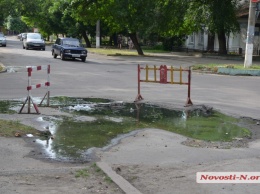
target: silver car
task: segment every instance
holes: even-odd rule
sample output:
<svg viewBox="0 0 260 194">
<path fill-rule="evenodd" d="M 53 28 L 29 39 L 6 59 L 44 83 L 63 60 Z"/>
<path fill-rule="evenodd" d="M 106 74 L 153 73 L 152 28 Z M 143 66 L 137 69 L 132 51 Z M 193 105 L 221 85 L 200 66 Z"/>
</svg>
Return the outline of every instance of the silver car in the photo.
<svg viewBox="0 0 260 194">
<path fill-rule="evenodd" d="M 40 33 L 27 33 L 23 40 L 23 49 L 27 49 L 26 50 L 30 49 L 34 49 L 45 50 L 45 42 Z"/>
<path fill-rule="evenodd" d="M 0 32 L 0 45 L 4 47 L 6 47 L 7 43 L 6 38 L 3 33 Z"/>
<path fill-rule="evenodd" d="M 26 36 L 27 33 L 21 33 L 19 37 L 21 42 L 22 40 L 23 42 L 23 40 Z"/>
</svg>

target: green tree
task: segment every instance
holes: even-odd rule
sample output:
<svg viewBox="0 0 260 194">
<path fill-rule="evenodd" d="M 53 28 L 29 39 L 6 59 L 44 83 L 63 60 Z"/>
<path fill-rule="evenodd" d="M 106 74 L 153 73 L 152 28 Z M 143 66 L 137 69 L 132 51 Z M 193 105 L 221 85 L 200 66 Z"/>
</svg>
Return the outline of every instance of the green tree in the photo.
<svg viewBox="0 0 260 194">
<path fill-rule="evenodd" d="M 143 29 L 148 28 L 153 25 L 155 20 L 156 4 L 156 0 L 152 1 L 148 0 L 137 1 L 133 0 L 115 0 L 113 1 L 104 1 L 105 5 L 104 10 L 100 10 L 106 14 L 102 14 L 103 17 L 101 18 L 109 27 L 112 32 L 117 32 L 126 31 L 131 39 L 139 55 L 143 55 L 143 52 L 140 46 L 137 35 Z"/>
<path fill-rule="evenodd" d="M 56 34 L 61 32 L 60 27 L 62 14 L 61 11 L 53 12 L 50 9 L 53 4 L 54 0 L 37 0 L 35 5 L 31 5 L 23 8 L 21 11 L 23 14 L 22 20 L 29 26 L 33 27 L 37 27 L 42 34 L 48 37 L 52 34 L 54 33 Z M 32 10 L 31 11 L 31 7 L 36 8 Z"/>
<path fill-rule="evenodd" d="M 1 0 L 0 3 L 0 26 L 2 26 L 9 15 L 14 16 L 18 16 L 16 7 L 17 3 L 17 0 Z"/>
<path fill-rule="evenodd" d="M 157 34 L 158 38 L 163 42 L 163 49 L 166 50 L 172 50 L 173 46 L 178 47 L 182 46 L 183 43 L 187 34 L 186 30 L 184 27 L 184 17 L 187 10 L 188 2 L 189 1 L 177 0 L 167 0 L 161 1 L 157 0 L 156 8 L 155 13 L 155 17 L 153 26 L 151 26 L 143 33 L 147 34 L 151 34 L 152 33 Z"/>
<path fill-rule="evenodd" d="M 79 18 L 76 12 L 74 1 L 70 2 L 70 0 L 69 0 L 65 2 L 59 2 L 63 4 L 64 11 L 63 12 L 62 22 L 65 24 L 65 28 L 68 36 L 76 37 L 80 39 L 80 40 L 83 38 L 85 40 L 87 47 L 91 47 L 91 44 L 89 40 L 88 35 L 89 33 L 93 32 L 93 24 L 92 26 L 90 22 L 87 22 L 90 20 L 82 20 L 80 16 Z"/>
<path fill-rule="evenodd" d="M 73 0 L 72 4 L 75 9 L 74 16 L 78 19 L 84 22 L 88 22 L 93 24 L 99 19 L 108 27 L 110 31 L 110 35 L 113 35 L 115 33 L 127 33 L 124 35 L 130 36 L 139 55 L 143 55 L 143 52 L 140 46 L 138 39 L 138 34 L 151 34 L 155 32 L 165 35 L 172 35 L 179 34 L 182 25 L 183 19 L 184 11 L 186 10 L 184 4 L 182 0 L 137 0 L 95 0 L 97 1 L 89 0 Z"/>
<path fill-rule="evenodd" d="M 217 34 L 219 43 L 219 54 L 227 54 L 226 41 L 226 35 L 228 35 L 232 32 L 239 32 L 240 28 L 237 19 L 236 14 L 239 9 L 239 4 L 240 0 L 191 0 L 188 5 L 186 14 L 184 19 L 185 23 L 185 29 L 189 32 L 197 31 L 201 30 L 201 25 L 207 25 L 209 34 Z"/>
<path fill-rule="evenodd" d="M 20 33 L 23 32 L 27 31 L 28 27 L 21 19 L 20 17 L 16 17 L 8 16 L 6 23 L 6 26 L 8 30 L 10 30 L 15 31 Z"/>
</svg>

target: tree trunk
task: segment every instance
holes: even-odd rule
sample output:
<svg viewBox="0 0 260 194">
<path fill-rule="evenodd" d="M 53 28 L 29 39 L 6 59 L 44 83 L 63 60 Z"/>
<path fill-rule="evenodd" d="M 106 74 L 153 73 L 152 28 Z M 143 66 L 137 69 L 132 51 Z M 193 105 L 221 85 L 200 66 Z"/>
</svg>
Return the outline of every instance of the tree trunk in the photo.
<svg viewBox="0 0 260 194">
<path fill-rule="evenodd" d="M 112 46 L 113 44 L 113 36 L 109 36 L 109 46 Z"/>
<path fill-rule="evenodd" d="M 82 37 L 83 37 L 86 43 L 86 47 L 89 48 L 91 48 L 91 44 L 87 35 L 85 31 L 82 32 Z"/>
<path fill-rule="evenodd" d="M 209 32 L 208 37 L 208 44 L 207 51 L 212 52 L 214 51 L 214 45 L 215 35 L 214 34 L 210 34 Z"/>
<path fill-rule="evenodd" d="M 135 33 L 130 33 L 129 35 L 138 53 L 138 55 L 144 55 L 144 54 L 141 48 L 137 38 L 137 34 Z"/>
<path fill-rule="evenodd" d="M 109 44 L 111 46 L 117 46 L 117 35 L 114 33 L 111 37 L 110 35 Z"/>
<path fill-rule="evenodd" d="M 227 54 L 226 43 L 226 37 L 224 31 L 223 31 L 219 33 L 218 34 L 219 48 L 219 54 L 225 54 L 226 55 Z"/>
</svg>

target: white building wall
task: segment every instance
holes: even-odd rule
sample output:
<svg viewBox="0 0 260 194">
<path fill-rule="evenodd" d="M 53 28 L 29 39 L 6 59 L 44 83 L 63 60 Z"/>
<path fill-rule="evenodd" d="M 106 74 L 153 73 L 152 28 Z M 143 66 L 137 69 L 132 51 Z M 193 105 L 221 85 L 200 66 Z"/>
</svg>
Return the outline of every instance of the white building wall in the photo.
<svg viewBox="0 0 260 194">
<path fill-rule="evenodd" d="M 226 39 L 228 42 L 227 46 L 229 46 L 228 51 L 232 53 L 236 52 L 237 53 L 239 52 L 239 48 L 242 48 L 242 52 L 244 55 L 246 46 L 247 30 L 247 24 L 245 21 L 241 23 L 240 28 L 240 33 L 236 33 L 236 34 L 231 33 Z M 208 38 L 208 34 L 205 32 L 201 34 L 201 32 L 196 32 L 198 33 L 193 33 L 193 35 L 189 35 L 185 42 L 185 47 L 188 47 L 189 49 L 202 51 L 201 50 L 207 51 Z M 260 53 L 260 28 L 256 26 L 255 30 L 254 45 L 254 55 L 259 55 Z M 219 50 L 219 44 L 217 35 L 215 35 L 214 48 L 215 52 Z"/>
<path fill-rule="evenodd" d="M 238 52 L 239 48 L 241 48 L 243 54 L 245 53 L 246 43 L 247 34 L 248 20 L 246 19 L 241 19 L 241 17 L 238 21 L 240 24 L 240 32 L 236 34 L 230 34 L 229 39 L 228 46 L 229 46 L 228 50 L 231 52 Z M 255 31 L 254 42 L 253 41 L 254 47 L 254 55 L 260 55 L 260 27 L 255 27 Z M 197 33 L 194 33 L 194 44 L 190 44 L 189 39 L 190 35 L 185 42 L 185 47 L 191 48 L 195 49 L 200 50 L 201 48 L 201 44 L 198 43 L 198 38 L 199 38 Z M 219 50 L 219 46 L 217 34 L 215 37 L 214 46 L 214 50 L 217 51 Z M 203 45 L 204 50 L 206 50 L 208 41 L 208 35 L 204 35 L 204 40 L 202 45 Z M 246 3 L 248 4 L 250 0 L 240 0 L 240 4 L 242 5 Z M 260 22 L 260 16 L 259 15 L 256 21 L 259 26 Z"/>
<path fill-rule="evenodd" d="M 185 42 L 185 47 L 189 48 L 191 50 L 200 50 L 198 51 L 206 50 L 207 48 L 207 44 L 208 34 L 206 32 L 200 31 L 195 33 L 195 32 L 191 35 L 189 35 Z"/>
</svg>

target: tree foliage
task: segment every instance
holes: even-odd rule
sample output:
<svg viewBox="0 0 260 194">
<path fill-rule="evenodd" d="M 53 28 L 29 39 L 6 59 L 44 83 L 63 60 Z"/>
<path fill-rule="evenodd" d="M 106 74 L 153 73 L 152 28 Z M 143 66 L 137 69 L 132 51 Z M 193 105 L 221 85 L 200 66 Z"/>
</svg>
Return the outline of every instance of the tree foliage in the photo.
<svg viewBox="0 0 260 194">
<path fill-rule="evenodd" d="M 22 32 L 24 32 L 28 30 L 28 26 L 22 21 L 20 17 L 16 17 L 8 16 L 8 17 L 5 23 L 7 28 L 7 29 L 21 33 Z"/>
<path fill-rule="evenodd" d="M 0 0 L 0 23 L 10 15 L 14 18 L 22 16 L 22 20 L 28 25 L 32 27 L 38 27 L 42 33 L 47 35 L 54 34 L 61 34 L 70 36 L 83 37 L 90 47 L 87 34 L 94 35 L 97 20 L 101 21 L 103 33 L 108 36 L 118 34 L 122 34 L 131 38 L 139 54 L 142 55 L 143 53 L 138 40 L 138 35 L 146 35 L 146 37 L 156 34 L 160 37 L 165 37 L 165 40 L 176 40 L 172 37 L 181 37 L 192 33 L 192 32 L 201 30 L 201 26 L 204 25 L 207 27 L 209 33 L 218 35 L 220 52 L 226 53 L 226 44 L 225 36 L 230 33 L 239 31 L 239 25 L 237 21 L 236 14 L 239 7 L 240 0 L 147 0 L 35 0 L 31 1 L 25 0 Z"/>
<path fill-rule="evenodd" d="M 239 4 L 240 0 L 191 0 L 188 5 L 184 20 L 184 25 L 187 32 L 192 32 L 196 31 L 201 30 L 203 24 L 207 27 L 210 34 L 217 34 L 219 41 L 219 52 L 225 54 L 227 53 L 226 44 L 226 35 L 232 32 L 238 32 L 240 29 L 239 24 L 237 20 L 237 12 L 239 8 Z"/>
</svg>

